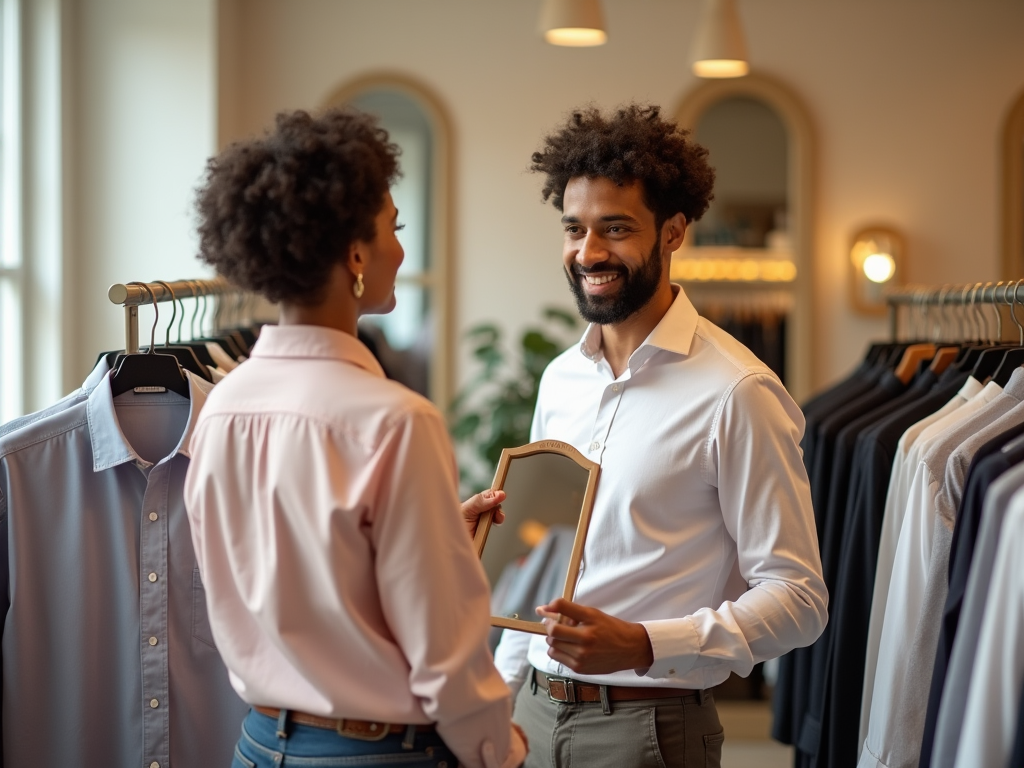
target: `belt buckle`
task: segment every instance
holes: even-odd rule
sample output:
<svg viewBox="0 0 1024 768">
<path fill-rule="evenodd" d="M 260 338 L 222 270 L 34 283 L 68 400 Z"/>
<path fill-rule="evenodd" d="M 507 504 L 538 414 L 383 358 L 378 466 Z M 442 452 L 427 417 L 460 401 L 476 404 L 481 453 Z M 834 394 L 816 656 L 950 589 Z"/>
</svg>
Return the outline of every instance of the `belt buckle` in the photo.
<svg viewBox="0 0 1024 768">
<path fill-rule="evenodd" d="M 373 742 L 383 740 L 389 733 L 389 724 L 372 722 L 365 724 L 366 728 L 356 728 L 348 725 L 350 721 L 343 718 L 338 720 L 335 729 L 338 734 L 342 736 L 359 740 Z"/>
<path fill-rule="evenodd" d="M 575 691 L 574 680 L 566 678 L 556 678 L 548 677 L 548 697 L 552 702 L 559 703 L 576 703 L 576 698 Z M 565 693 L 565 700 L 557 699 L 552 695 L 551 686 L 552 682 L 559 683 L 563 685 Z"/>
</svg>

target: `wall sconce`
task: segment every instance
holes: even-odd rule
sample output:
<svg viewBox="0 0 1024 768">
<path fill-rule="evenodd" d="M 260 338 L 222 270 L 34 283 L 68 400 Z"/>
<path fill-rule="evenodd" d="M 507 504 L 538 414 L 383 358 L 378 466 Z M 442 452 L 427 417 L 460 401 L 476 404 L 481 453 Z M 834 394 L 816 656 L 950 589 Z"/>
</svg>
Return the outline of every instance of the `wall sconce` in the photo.
<svg viewBox="0 0 1024 768">
<path fill-rule="evenodd" d="M 585 47 L 603 45 L 608 39 L 600 0 L 545 0 L 541 10 L 539 27 L 546 41 L 554 45 L 576 47 Z"/>
<path fill-rule="evenodd" d="M 748 75 L 749 69 L 747 47 L 735 0 L 706 0 L 704 11 L 693 42 L 692 51 L 692 71 L 696 76 L 704 78 L 733 78 Z"/>
<path fill-rule="evenodd" d="M 854 235 L 850 251 L 850 273 L 851 303 L 856 311 L 869 315 L 886 315 L 885 290 L 900 284 L 905 252 L 904 239 L 900 233 L 888 227 L 875 226 L 863 229 Z"/>
</svg>

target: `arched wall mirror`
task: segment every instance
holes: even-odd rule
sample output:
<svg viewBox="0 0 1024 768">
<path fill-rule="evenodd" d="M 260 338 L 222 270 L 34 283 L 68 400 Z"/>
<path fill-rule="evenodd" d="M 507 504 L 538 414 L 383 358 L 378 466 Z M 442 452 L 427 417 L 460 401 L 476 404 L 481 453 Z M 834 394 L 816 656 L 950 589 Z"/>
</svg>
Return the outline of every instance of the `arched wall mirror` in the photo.
<svg viewBox="0 0 1024 768">
<path fill-rule="evenodd" d="M 1024 275 L 1024 91 L 1017 96 L 1008 113 L 1004 123 L 1002 147 L 1002 215 L 1003 276 L 1007 280 L 1016 280 Z"/>
<path fill-rule="evenodd" d="M 360 322 L 360 336 L 376 354 L 387 374 L 428 397 L 443 408 L 450 400 L 451 321 L 449 295 L 451 260 L 449 233 L 450 199 L 450 124 L 438 100 L 422 85 L 396 75 L 375 75 L 341 86 L 326 101 L 324 107 L 351 106 L 377 116 L 393 142 L 401 146 L 402 177 L 391 190 L 404 229 L 398 234 L 406 254 L 396 282 L 397 307 L 389 314 L 362 318 Z"/>
<path fill-rule="evenodd" d="M 781 84 L 760 75 L 729 81 L 706 81 L 685 96 L 675 115 L 679 123 L 693 132 L 694 139 L 709 150 L 709 160 L 716 170 L 715 200 L 702 220 L 689 227 L 684 245 L 673 257 L 672 278 L 682 284 L 700 313 L 734 335 L 777 372 L 796 399 L 801 400 L 811 392 L 812 193 L 813 138 L 809 116 L 797 98 Z"/>
</svg>

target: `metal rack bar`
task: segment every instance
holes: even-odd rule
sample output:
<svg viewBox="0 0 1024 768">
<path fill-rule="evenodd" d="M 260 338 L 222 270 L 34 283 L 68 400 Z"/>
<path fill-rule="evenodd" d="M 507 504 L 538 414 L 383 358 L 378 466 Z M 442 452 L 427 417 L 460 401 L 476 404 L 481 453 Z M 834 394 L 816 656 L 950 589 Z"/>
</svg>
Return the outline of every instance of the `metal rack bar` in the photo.
<svg viewBox="0 0 1024 768">
<path fill-rule="evenodd" d="M 239 291 L 224 279 L 213 279 L 181 280 L 164 283 L 147 283 L 113 284 L 108 290 L 108 297 L 111 302 L 123 306 L 125 311 L 125 349 L 127 354 L 136 354 L 139 350 L 138 307 L 147 304 L 169 302 L 174 298 L 181 299 L 204 296 L 222 295 Z"/>
<path fill-rule="evenodd" d="M 948 284 L 940 286 L 908 286 L 888 292 L 885 297 L 888 305 L 891 339 L 896 340 L 898 332 L 899 308 L 913 306 L 965 306 L 979 303 L 996 305 L 1007 304 L 1011 301 L 1019 303 L 1024 299 L 1024 279 L 1016 281 L 982 282 L 963 284 Z"/>
<path fill-rule="evenodd" d="M 124 306 L 139 306 L 152 303 L 154 297 L 157 302 L 172 301 L 172 291 L 178 299 L 200 296 L 219 295 L 235 292 L 239 290 L 225 280 L 219 279 L 181 280 L 168 282 L 171 292 L 161 283 L 113 284 L 108 290 L 108 298 L 112 303 Z"/>
</svg>

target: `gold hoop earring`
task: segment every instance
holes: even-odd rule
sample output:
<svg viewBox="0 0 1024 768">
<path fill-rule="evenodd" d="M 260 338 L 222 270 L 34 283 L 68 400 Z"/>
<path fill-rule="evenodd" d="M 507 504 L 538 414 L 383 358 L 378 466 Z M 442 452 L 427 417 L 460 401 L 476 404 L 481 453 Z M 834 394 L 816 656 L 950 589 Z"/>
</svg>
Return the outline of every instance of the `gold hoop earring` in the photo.
<svg viewBox="0 0 1024 768">
<path fill-rule="evenodd" d="M 363 281 L 363 274 L 358 272 L 357 276 L 356 281 L 353 285 L 352 291 L 356 299 L 361 298 L 364 292 L 365 288 Z"/>
</svg>

